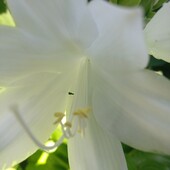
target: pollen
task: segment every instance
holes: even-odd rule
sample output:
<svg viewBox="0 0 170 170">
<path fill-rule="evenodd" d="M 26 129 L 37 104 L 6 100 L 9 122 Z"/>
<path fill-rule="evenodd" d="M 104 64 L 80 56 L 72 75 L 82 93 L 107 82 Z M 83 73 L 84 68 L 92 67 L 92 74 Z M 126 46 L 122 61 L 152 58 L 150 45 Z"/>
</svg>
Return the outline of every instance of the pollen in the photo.
<svg viewBox="0 0 170 170">
<path fill-rule="evenodd" d="M 65 138 L 70 139 L 68 138 L 74 137 L 77 132 L 83 136 L 85 135 L 85 131 L 87 124 L 87 120 L 89 116 L 89 113 L 91 109 L 87 108 L 80 108 L 82 109 L 77 109 L 77 110 L 71 113 L 70 112 L 70 116 L 66 117 L 66 113 L 61 112 L 57 112 L 53 115 L 58 119 L 54 122 L 54 124 L 61 125 L 62 132 Z M 67 120 L 63 121 L 64 117 Z"/>
<path fill-rule="evenodd" d="M 58 119 L 53 123 L 56 124 L 60 123 L 65 116 L 66 115 L 62 112 L 57 112 L 53 115 Z"/>
<path fill-rule="evenodd" d="M 78 116 L 80 116 L 82 118 L 88 118 L 88 117 L 90 110 L 89 108 L 85 108 L 83 109 L 79 109 L 73 113 L 73 115 Z"/>
<path fill-rule="evenodd" d="M 66 127 L 71 128 L 72 127 L 72 123 L 68 121 L 63 125 Z"/>
</svg>

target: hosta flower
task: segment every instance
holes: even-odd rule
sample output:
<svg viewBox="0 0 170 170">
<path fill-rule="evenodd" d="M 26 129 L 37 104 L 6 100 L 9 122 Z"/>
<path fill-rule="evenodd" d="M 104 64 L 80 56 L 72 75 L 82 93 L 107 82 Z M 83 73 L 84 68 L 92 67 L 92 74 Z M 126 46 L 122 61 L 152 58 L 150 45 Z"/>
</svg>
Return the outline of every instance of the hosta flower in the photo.
<svg viewBox="0 0 170 170">
<path fill-rule="evenodd" d="M 49 1 L 43 0 L 36 0 L 32 1 L 24 0 L 8 0 L 9 7 L 17 27 L 12 27 L 0 26 L 0 77 L 1 85 L 0 108 L 0 166 L 9 165 L 14 161 L 20 161 L 26 158 L 30 154 L 34 152 L 37 148 L 34 142 L 42 149 L 47 149 L 49 148 L 40 144 L 45 142 L 55 128 L 53 122 L 62 126 L 63 134 L 60 140 L 56 142 L 57 146 L 64 138 L 68 138 L 68 151 L 71 170 L 85 170 L 89 169 L 98 170 L 127 170 L 127 168 L 120 141 L 137 148 L 147 151 L 161 152 L 166 154 L 170 153 L 170 139 L 169 135 L 170 125 L 170 91 L 170 82 L 166 79 L 150 71 L 144 69 L 148 62 L 148 57 L 145 46 L 143 32 L 141 9 L 131 9 L 114 6 L 106 2 L 95 0 L 88 4 L 85 0 L 53 0 Z M 57 119 L 54 119 L 54 114 Z"/>
<path fill-rule="evenodd" d="M 159 59 L 162 59 L 168 62 L 170 62 L 170 27 L 169 29 L 170 23 L 170 17 L 169 19 L 170 13 L 170 2 L 166 3 L 163 6 L 155 15 L 147 25 L 144 31 L 146 36 L 146 40 L 148 45 L 148 49 L 150 54 Z"/>
</svg>

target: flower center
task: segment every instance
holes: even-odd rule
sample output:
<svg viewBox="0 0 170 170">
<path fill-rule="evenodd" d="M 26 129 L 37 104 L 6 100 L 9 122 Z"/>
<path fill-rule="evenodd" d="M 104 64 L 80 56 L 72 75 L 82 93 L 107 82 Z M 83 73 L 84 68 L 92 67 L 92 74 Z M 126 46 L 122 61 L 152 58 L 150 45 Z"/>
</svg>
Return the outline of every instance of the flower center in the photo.
<svg viewBox="0 0 170 170">
<path fill-rule="evenodd" d="M 83 137 L 85 134 L 85 130 L 89 112 L 90 112 L 90 110 L 89 108 L 85 108 L 79 109 L 74 112 L 73 113 L 71 119 L 67 121 L 63 121 L 66 116 L 64 113 L 60 112 L 57 112 L 53 115 L 57 118 L 54 124 L 58 126 L 59 125 L 61 125 L 62 133 L 62 135 L 59 140 L 55 142 L 53 146 L 47 146 L 43 144 L 37 139 L 23 119 L 20 114 L 19 111 L 18 107 L 16 105 L 10 108 L 12 109 L 12 110 L 15 115 L 15 116 L 23 128 L 32 140 L 39 148 L 43 150 L 48 151 L 55 149 L 62 143 L 64 139 L 68 139 L 74 137 L 78 131 Z"/>
<path fill-rule="evenodd" d="M 55 113 L 55 115 L 54 116 L 58 119 L 53 123 L 56 124 L 60 124 L 62 128 L 62 131 L 65 137 L 66 138 L 70 138 L 74 136 L 77 132 L 81 134 L 83 137 L 85 134 L 85 130 L 87 123 L 88 115 L 90 111 L 90 109 L 88 108 L 81 108 L 83 109 L 79 109 L 74 112 L 73 111 L 72 118 L 69 120 L 64 122 L 63 119 L 67 116 L 63 113 L 59 112 Z"/>
<path fill-rule="evenodd" d="M 57 112 L 53 115 L 57 118 L 56 119 L 54 123 L 58 126 L 61 125 L 62 135 L 59 140 L 55 142 L 56 143 L 52 146 L 47 146 L 43 144 L 37 139 L 23 119 L 20 113 L 19 109 L 17 105 L 11 107 L 11 109 L 15 115 L 15 116 L 20 124 L 21 124 L 23 128 L 32 140 L 40 149 L 48 151 L 55 149 L 62 143 L 64 139 L 68 139 L 73 137 L 78 133 L 82 136 L 86 135 L 85 134 L 85 130 L 87 125 L 87 120 L 89 116 L 90 109 L 89 108 L 85 108 L 83 107 L 89 106 L 89 92 L 88 88 L 89 82 L 88 83 L 89 67 L 89 59 L 85 57 L 81 60 L 79 69 L 77 73 L 77 81 L 75 82 L 71 82 L 75 85 L 72 86 L 74 87 L 70 86 L 71 90 L 70 88 L 68 94 L 69 95 L 66 102 L 65 113 L 61 112 Z M 80 105 L 82 108 L 76 110 L 73 108 L 79 108 Z"/>
</svg>

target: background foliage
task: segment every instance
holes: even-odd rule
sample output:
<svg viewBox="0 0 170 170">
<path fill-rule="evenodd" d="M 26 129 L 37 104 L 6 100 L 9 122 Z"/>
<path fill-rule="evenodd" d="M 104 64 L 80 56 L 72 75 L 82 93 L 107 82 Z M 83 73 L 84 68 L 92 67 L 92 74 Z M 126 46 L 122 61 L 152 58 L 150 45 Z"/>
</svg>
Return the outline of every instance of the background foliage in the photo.
<svg viewBox="0 0 170 170">
<path fill-rule="evenodd" d="M 6 12 L 7 8 L 7 6 L 5 0 L 0 0 L 0 14 Z"/>
<path fill-rule="evenodd" d="M 27 159 L 16 166 L 12 168 L 8 169 L 9 170 L 69 170 L 68 158 L 67 151 L 67 145 L 65 141 L 55 152 L 49 154 L 39 150 Z M 143 152 L 137 150 L 126 145 L 122 144 L 126 158 L 129 170 L 170 170 L 170 156 L 161 155 Z M 107 0 L 109 1 L 116 4 L 126 6 L 140 6 L 144 9 L 145 21 L 148 22 L 159 9 L 166 0 Z M 170 64 L 165 62 L 165 61 L 155 59 L 154 56 L 150 56 L 150 62 L 147 68 L 155 71 L 159 71 L 163 73 L 165 77 L 170 78 Z M 0 14 L 4 14 L 7 10 L 6 1 L 4 0 L 0 0 Z M 7 17 L 2 15 L 0 17 L 0 24 L 4 24 L 4 19 L 5 17 L 5 24 L 7 24 L 11 25 L 11 19 Z M 58 139 L 58 134 L 54 133 L 51 138 L 51 140 L 55 140 L 54 141 Z"/>
</svg>

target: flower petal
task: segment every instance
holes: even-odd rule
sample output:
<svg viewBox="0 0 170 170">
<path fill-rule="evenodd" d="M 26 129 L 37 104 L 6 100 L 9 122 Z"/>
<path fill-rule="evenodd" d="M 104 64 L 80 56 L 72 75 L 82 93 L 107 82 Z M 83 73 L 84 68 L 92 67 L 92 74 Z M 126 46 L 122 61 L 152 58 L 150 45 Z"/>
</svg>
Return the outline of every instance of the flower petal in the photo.
<svg viewBox="0 0 170 170">
<path fill-rule="evenodd" d="M 170 62 L 170 28 L 169 30 L 170 24 L 170 17 L 169 19 L 170 13 L 170 2 L 166 3 L 165 3 L 161 9 L 160 9 L 146 26 L 146 27 L 144 30 L 145 35 L 146 37 L 146 41 L 148 45 L 148 49 L 150 54 L 159 59 L 162 59 L 168 62 Z"/>
<path fill-rule="evenodd" d="M 103 169 L 111 170 L 115 169 L 120 170 L 127 170 L 125 159 L 123 153 L 120 142 L 113 136 L 108 135 L 101 127 L 97 124 L 92 115 L 91 115 L 88 120 L 88 125 L 86 129 L 85 130 L 85 136 L 82 137 L 79 133 L 74 137 L 71 139 L 69 139 L 68 146 L 68 152 L 69 158 L 70 168 L 76 170 L 88 170 L 86 169 L 93 170 L 105 170 Z"/>
<path fill-rule="evenodd" d="M 85 46 L 89 46 L 93 41 L 96 38 L 97 34 L 96 26 L 93 20 L 87 7 L 87 2 L 84 0 L 68 0 L 70 1 L 62 0 L 64 1 L 58 0 L 51 1 L 41 0 L 30 1 L 22 0 L 8 0 L 9 7 L 13 16 L 17 26 L 24 29 L 24 30 L 28 30 L 36 34 L 41 34 L 39 33 L 47 34 L 45 33 L 51 34 L 51 37 L 56 38 L 64 37 L 73 41 L 75 41 L 80 45 Z"/>
<path fill-rule="evenodd" d="M 102 80 L 98 79 L 95 80 L 96 84 L 94 93 L 93 102 L 95 116 L 100 125 L 111 133 L 114 134 L 123 142 L 138 149 L 146 151 L 157 152 L 168 154 L 170 153 L 170 138 L 169 134 L 170 128 L 170 82 L 165 78 L 150 71 L 142 71 L 131 74 L 127 74 L 117 77 L 106 76 L 106 78 Z"/>
<path fill-rule="evenodd" d="M 13 80 L 32 73 L 44 71 L 53 72 L 67 72 L 71 70 L 76 67 L 77 62 L 79 61 L 78 58 L 80 58 L 80 52 L 73 46 L 66 42 L 50 41 L 51 40 L 44 37 L 40 37 L 32 35 L 25 31 L 20 30 L 16 28 L 12 28 L 3 26 L 5 27 L 0 27 L 0 40 L 1 38 L 0 47 L 0 82 L 7 81 L 8 83 L 8 77 Z"/>
<path fill-rule="evenodd" d="M 117 70 L 127 71 L 128 70 L 140 69 L 146 67 L 148 60 L 147 52 L 145 46 L 143 35 L 143 31 L 142 14 L 141 10 L 137 8 L 125 8 L 112 5 L 104 1 L 99 1 L 95 0 L 91 2 L 89 7 L 98 27 L 99 31 L 99 35 L 98 39 L 94 42 L 88 51 L 89 54 L 97 65 L 101 68 L 110 72 Z"/>
<path fill-rule="evenodd" d="M 15 117 L 14 110 L 12 109 L 13 105 L 18 106 L 19 113 L 27 124 L 33 133 L 40 141 L 44 142 L 48 139 L 55 128 L 57 128 L 52 124 L 55 120 L 54 115 L 55 112 L 60 111 L 64 112 L 67 97 L 71 82 L 76 80 L 73 73 L 68 73 L 66 77 L 62 74 L 50 73 L 43 72 L 40 73 L 29 75 L 17 81 L 10 86 L 5 89 L 2 89 L 0 96 L 0 158 L 1 156 L 0 165 L 0 170 L 5 163 L 8 167 L 13 161 L 18 162 L 24 160 L 28 156 L 34 152 L 37 148 L 25 132 Z"/>
</svg>

